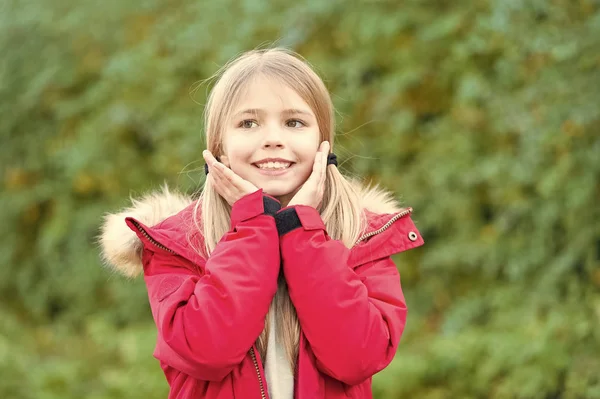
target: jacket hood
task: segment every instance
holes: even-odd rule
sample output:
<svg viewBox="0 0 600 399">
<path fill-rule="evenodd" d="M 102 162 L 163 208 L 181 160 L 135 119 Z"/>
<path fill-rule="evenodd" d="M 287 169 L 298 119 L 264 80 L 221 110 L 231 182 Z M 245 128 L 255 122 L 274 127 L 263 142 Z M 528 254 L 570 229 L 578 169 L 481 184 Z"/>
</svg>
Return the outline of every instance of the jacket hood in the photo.
<svg viewBox="0 0 600 399">
<path fill-rule="evenodd" d="M 160 190 L 144 195 L 140 199 L 130 198 L 132 205 L 116 213 L 109 213 L 104 216 L 99 237 L 100 251 L 103 263 L 110 268 L 126 276 L 133 277 L 140 274 L 142 270 L 141 254 L 142 250 L 142 243 L 136 234 L 125 223 L 125 218 L 132 217 L 147 226 L 153 226 L 174 215 L 191 205 L 194 201 L 191 196 L 179 192 L 171 191 L 165 184 Z M 375 214 L 390 214 L 398 212 L 403 209 L 388 191 L 382 189 L 377 186 L 366 185 L 356 182 L 352 183 L 358 192 L 364 209 Z"/>
</svg>

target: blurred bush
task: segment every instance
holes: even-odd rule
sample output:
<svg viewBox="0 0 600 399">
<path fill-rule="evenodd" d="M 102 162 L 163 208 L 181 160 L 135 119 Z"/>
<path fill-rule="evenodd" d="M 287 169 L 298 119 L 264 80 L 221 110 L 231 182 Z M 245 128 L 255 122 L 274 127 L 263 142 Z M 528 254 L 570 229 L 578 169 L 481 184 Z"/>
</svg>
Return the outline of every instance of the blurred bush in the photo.
<svg viewBox="0 0 600 399">
<path fill-rule="evenodd" d="M 600 1 L 590 0 L 361 1 L 234 1 L 146 0 L 87 2 L 56 0 L 41 2 L 5 0 L 0 7 L 0 156 L 1 162 L 0 245 L 0 398 L 164 398 L 168 387 L 152 354 L 155 333 L 142 280 L 127 281 L 100 267 L 95 239 L 102 214 L 127 204 L 127 198 L 158 187 L 164 180 L 190 193 L 202 182 L 202 110 L 207 84 L 191 100 L 190 88 L 239 52 L 274 42 L 295 49 L 313 63 L 330 88 L 339 114 L 337 152 L 345 170 L 371 178 L 394 190 L 406 204 L 415 207 L 414 217 L 428 244 L 396 258 L 411 313 L 398 355 L 390 367 L 375 377 L 374 388 L 377 398 L 600 398 L 600 186 Z"/>
</svg>

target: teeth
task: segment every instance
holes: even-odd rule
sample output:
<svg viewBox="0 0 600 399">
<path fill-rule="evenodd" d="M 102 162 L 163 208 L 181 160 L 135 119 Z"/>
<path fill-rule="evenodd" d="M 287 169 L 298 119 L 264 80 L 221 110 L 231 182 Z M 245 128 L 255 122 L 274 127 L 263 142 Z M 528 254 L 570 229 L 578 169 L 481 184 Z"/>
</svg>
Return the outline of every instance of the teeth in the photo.
<svg viewBox="0 0 600 399">
<path fill-rule="evenodd" d="M 272 162 L 264 162 L 266 163 L 257 164 L 257 166 L 261 169 L 271 169 L 275 170 L 280 169 L 287 169 L 291 164 L 292 163 Z"/>
</svg>

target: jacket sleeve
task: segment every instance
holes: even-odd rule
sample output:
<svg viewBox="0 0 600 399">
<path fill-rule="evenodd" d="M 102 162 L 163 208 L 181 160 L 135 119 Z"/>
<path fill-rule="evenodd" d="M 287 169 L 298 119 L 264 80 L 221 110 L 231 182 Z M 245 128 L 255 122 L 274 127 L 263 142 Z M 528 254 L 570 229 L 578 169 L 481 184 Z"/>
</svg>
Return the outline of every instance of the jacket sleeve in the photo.
<svg viewBox="0 0 600 399">
<path fill-rule="evenodd" d="M 289 294 L 294 305 L 303 331 L 317 359 L 317 367 L 326 374 L 349 385 L 355 385 L 365 380 L 384 368 L 392 361 L 405 325 L 407 311 L 397 268 L 389 256 L 371 260 L 354 269 L 348 265 L 350 250 L 340 241 L 330 239 L 318 212 L 313 207 L 298 206 L 282 210 L 275 216 L 279 232 L 284 274 L 288 285 Z"/>
<path fill-rule="evenodd" d="M 197 379 L 221 381 L 244 358 L 263 329 L 265 317 L 277 288 L 277 278 L 280 266 L 278 237 L 273 215 L 280 206 L 276 200 L 262 194 L 262 189 L 235 202 L 232 211 L 232 228 L 221 240 L 205 263 L 203 273 L 195 273 L 184 258 L 147 245 L 143 255 L 144 271 L 152 312 L 158 331 L 157 344 L 154 355 L 160 361 Z"/>
</svg>

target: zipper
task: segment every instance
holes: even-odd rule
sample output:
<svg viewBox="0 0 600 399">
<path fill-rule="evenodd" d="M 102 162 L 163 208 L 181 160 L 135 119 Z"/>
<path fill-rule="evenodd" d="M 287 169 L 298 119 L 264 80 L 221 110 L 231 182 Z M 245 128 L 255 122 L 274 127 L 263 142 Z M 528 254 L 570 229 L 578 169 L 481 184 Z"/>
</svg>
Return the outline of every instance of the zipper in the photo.
<svg viewBox="0 0 600 399">
<path fill-rule="evenodd" d="M 403 217 L 413 212 L 413 208 L 409 208 L 395 215 L 385 224 L 377 230 L 367 233 L 362 236 L 355 242 L 354 247 L 362 241 L 381 233 L 388 229 L 394 222 Z"/>
<path fill-rule="evenodd" d="M 380 234 L 389 228 L 395 222 L 399 219 L 413 212 L 411 207 L 406 210 L 395 215 L 386 223 L 380 228 L 374 231 L 364 234 L 358 239 L 354 245 L 355 246 L 360 243 L 360 242 L 378 234 Z M 250 350 L 250 354 L 254 365 L 258 380 L 261 394 L 261 399 L 266 399 L 266 396 L 263 383 L 255 351 L 253 346 Z M 144 236 L 150 242 L 157 247 L 168 252 L 176 254 L 176 252 L 154 240 L 137 222 L 133 221 L 132 222 L 136 227 Z"/>
<path fill-rule="evenodd" d="M 263 383 L 258 364 L 254 348 L 253 346 L 250 350 L 250 352 L 254 365 L 257 375 L 260 388 L 261 395 L 261 399 L 266 399 Z"/>
<path fill-rule="evenodd" d="M 254 347 L 250 348 L 250 352 L 252 359 L 257 375 L 260 388 L 261 395 L 261 399 L 266 399 L 266 396 L 262 379 L 255 352 Z M 132 220 L 132 222 L 136 227 L 144 236 L 147 239 L 154 245 L 159 248 L 174 254 L 176 254 L 176 252 L 172 250 L 161 244 L 155 240 L 136 222 Z"/>
<path fill-rule="evenodd" d="M 132 220 L 132 222 L 136 227 L 144 236 L 147 240 L 149 240 L 152 244 L 161 249 L 176 255 L 176 252 L 172 250 L 161 244 L 152 238 L 137 222 Z"/>
</svg>

